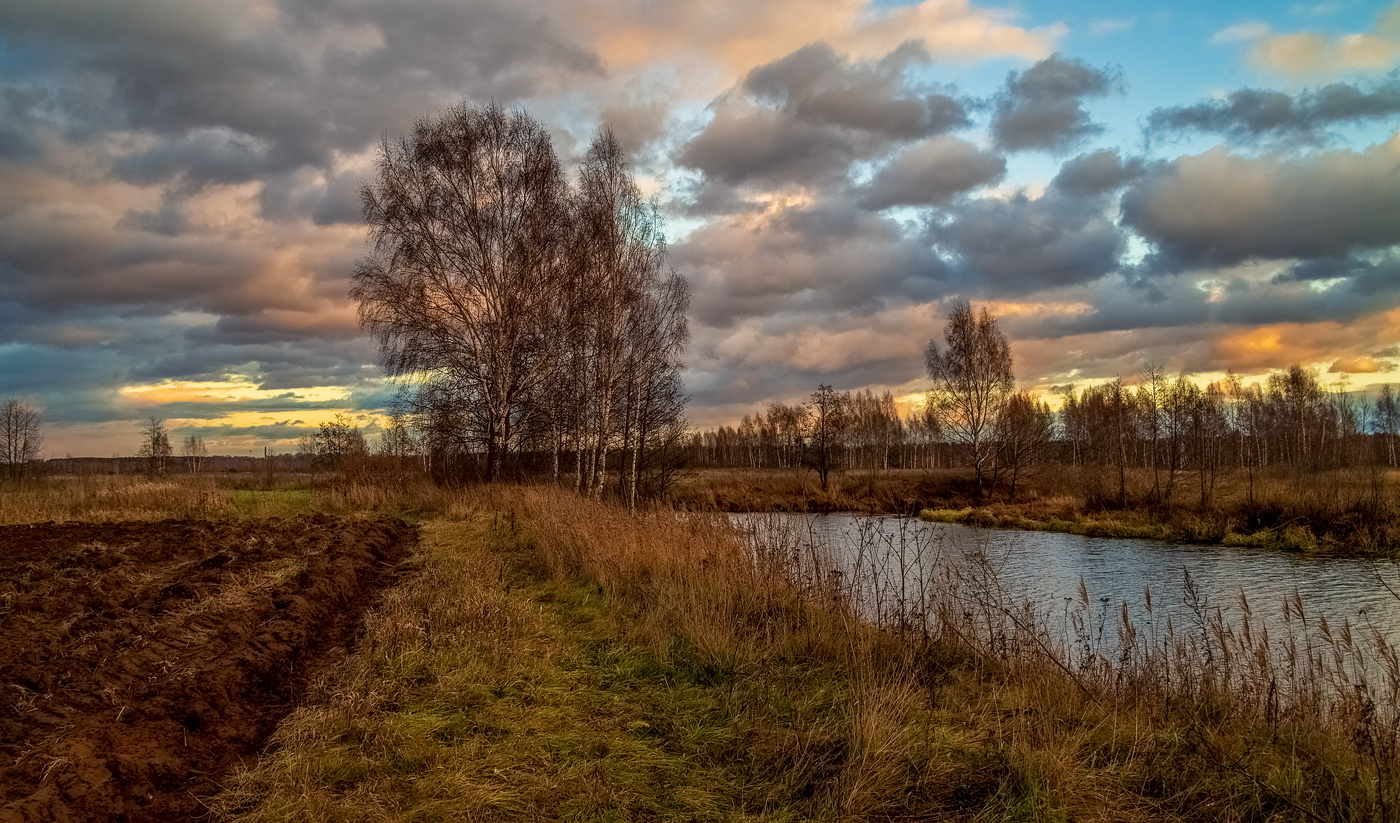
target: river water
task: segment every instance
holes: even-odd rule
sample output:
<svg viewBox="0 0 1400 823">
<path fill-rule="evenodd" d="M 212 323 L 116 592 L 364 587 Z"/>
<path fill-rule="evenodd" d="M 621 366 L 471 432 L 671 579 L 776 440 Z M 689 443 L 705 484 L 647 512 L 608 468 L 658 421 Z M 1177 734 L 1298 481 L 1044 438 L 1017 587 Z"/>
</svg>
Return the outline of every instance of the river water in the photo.
<svg viewBox="0 0 1400 823">
<path fill-rule="evenodd" d="M 1122 637 L 1116 629 L 1126 619 L 1142 637 L 1203 635 L 1210 629 L 1248 635 L 1248 644 L 1258 644 L 1264 630 L 1271 632 L 1264 644 L 1274 656 L 1285 652 L 1281 639 L 1290 635 L 1305 642 L 1318 634 L 1327 641 L 1349 630 L 1360 637 L 1393 645 L 1400 637 L 1400 565 L 1393 561 L 1329 557 L 1268 550 L 1182 544 L 1154 540 L 1095 538 L 1056 533 L 988 529 L 891 517 L 874 517 L 844 514 L 735 514 L 730 519 L 757 545 L 781 545 L 784 553 L 809 565 L 808 574 L 848 581 L 848 591 L 867 615 L 881 619 L 930 608 L 928 600 L 953 597 L 970 620 L 973 603 L 1015 609 L 1063 649 L 1089 648 L 1109 656 Z"/>
</svg>

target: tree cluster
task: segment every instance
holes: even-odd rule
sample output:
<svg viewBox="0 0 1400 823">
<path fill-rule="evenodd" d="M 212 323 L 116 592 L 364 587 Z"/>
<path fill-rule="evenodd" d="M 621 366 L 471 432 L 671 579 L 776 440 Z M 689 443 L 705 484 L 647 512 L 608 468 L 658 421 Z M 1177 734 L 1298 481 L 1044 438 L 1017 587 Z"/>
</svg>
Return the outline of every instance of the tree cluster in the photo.
<svg viewBox="0 0 1400 823">
<path fill-rule="evenodd" d="M 620 145 L 606 128 L 595 137 L 573 185 L 567 181 L 544 126 L 523 112 L 463 105 L 417 123 L 411 136 L 381 144 L 374 179 L 360 192 L 373 250 L 357 264 L 351 296 L 357 301 L 361 325 L 377 339 L 387 373 L 405 384 L 405 408 L 439 468 L 467 462 L 492 481 L 530 456 L 548 455 L 555 478 L 569 473 L 579 490 L 601 495 L 610 465 L 617 469 L 617 491 L 635 500 L 644 472 L 678 443 L 683 432 L 680 357 L 687 338 L 688 285 L 668 267 L 662 221 L 655 206 L 645 201 L 631 176 Z"/>
<path fill-rule="evenodd" d="M 142 443 L 137 455 L 143 463 L 144 470 L 148 477 L 161 476 L 165 474 L 169 460 L 173 452 L 170 442 L 168 431 L 162 418 L 152 415 L 148 419 L 141 429 Z"/>
<path fill-rule="evenodd" d="M 1365 464 L 1396 465 L 1396 440 L 1400 430 L 1400 409 L 1389 385 L 1383 387 L 1374 403 L 1322 386 L 1315 374 L 1297 365 L 1269 376 L 1264 385 L 1244 385 L 1236 375 L 1203 388 L 1181 375 L 1171 379 L 1159 367 L 1148 365 L 1135 388 L 1120 379 L 1068 395 L 1061 416 L 1067 463 L 1101 469 L 1090 476 L 1113 478 L 1116 488 L 1093 489 L 1090 493 L 1126 504 L 1128 471 L 1139 468 L 1153 473 L 1152 501 L 1170 507 L 1189 479 L 1202 506 L 1210 504 L 1219 474 L 1226 469 L 1244 470 L 1252 481 L 1254 471 L 1280 466 L 1308 472 Z"/>
<path fill-rule="evenodd" d="M 756 468 L 810 468 L 819 472 L 843 469 L 877 471 L 893 468 L 931 468 L 947 464 L 951 455 L 931 417 L 921 413 L 906 417 L 899 414 L 893 395 L 887 391 L 877 396 L 868 389 L 863 392 L 838 392 L 824 384 L 803 404 L 771 403 L 767 409 L 744 417 L 737 427 L 724 426 L 695 434 L 690 442 L 691 459 L 696 465 Z"/>
<path fill-rule="evenodd" d="M 33 476 L 36 471 L 43 441 L 40 429 L 41 415 L 37 409 L 17 399 L 10 399 L 0 406 L 0 479 L 14 483 L 22 482 Z"/>
</svg>

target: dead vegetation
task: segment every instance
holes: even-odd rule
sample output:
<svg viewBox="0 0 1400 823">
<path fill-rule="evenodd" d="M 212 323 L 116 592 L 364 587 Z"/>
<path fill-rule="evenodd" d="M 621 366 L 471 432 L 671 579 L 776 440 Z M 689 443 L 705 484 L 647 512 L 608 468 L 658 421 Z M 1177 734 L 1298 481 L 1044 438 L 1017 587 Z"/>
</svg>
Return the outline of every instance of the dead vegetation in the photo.
<svg viewBox="0 0 1400 823">
<path fill-rule="evenodd" d="M 276 752 L 235 782 L 219 804 L 227 818 L 241 820 L 573 819 L 938 820 L 1389 820 L 1400 802 L 1395 780 L 1397 671 L 1388 638 L 1334 626 L 1321 635 L 1298 603 L 1291 658 L 1265 660 L 1266 649 L 1290 640 L 1222 624 L 1203 611 L 1199 626 L 1164 637 L 1126 623 L 1063 640 L 973 572 L 949 578 L 925 548 L 907 547 L 900 576 L 888 568 L 836 574 L 820 552 L 779 533 L 739 540 L 722 520 L 657 511 L 634 513 L 545 488 L 486 489 L 461 500 L 427 529 L 420 570 L 369 619 L 361 646 L 280 730 Z M 900 580 L 901 591 L 871 592 Z"/>
</svg>

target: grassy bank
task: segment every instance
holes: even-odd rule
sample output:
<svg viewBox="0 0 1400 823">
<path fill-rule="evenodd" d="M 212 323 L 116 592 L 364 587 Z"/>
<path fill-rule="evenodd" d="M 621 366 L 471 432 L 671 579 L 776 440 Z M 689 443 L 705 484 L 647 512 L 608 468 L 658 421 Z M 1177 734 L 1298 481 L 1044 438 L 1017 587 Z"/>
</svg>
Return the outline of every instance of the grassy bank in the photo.
<svg viewBox="0 0 1400 823">
<path fill-rule="evenodd" d="M 1129 625 L 1125 657 L 1101 639 L 1075 664 L 1033 621 L 985 587 L 929 588 L 912 607 L 931 619 L 912 621 L 908 609 L 872 622 L 853 613 L 852 581 L 801 561 L 781 539 L 745 545 L 719 521 L 660 512 L 628 513 L 551 490 L 515 488 L 459 498 L 426 526 L 417 565 L 366 622 L 363 639 L 282 727 L 269 757 L 233 781 L 216 805 L 222 820 L 1365 820 L 1392 819 L 1399 807 L 1393 690 L 1334 694 L 1312 646 L 1289 674 L 1253 659 L 1259 643 L 1204 621 L 1202 637 L 1145 640 Z"/>
<path fill-rule="evenodd" d="M 697 511 L 846 512 L 918 514 L 929 520 L 990 527 L 1064 532 L 1095 536 L 1160 539 L 1237 546 L 1338 553 L 1393 554 L 1400 549 L 1400 472 L 1365 469 L 1298 475 L 1284 472 L 1262 475 L 1227 474 L 1217 478 L 1207 504 L 1201 506 L 1197 490 L 1180 480 L 1174 505 L 1163 505 L 1153 489 L 1161 480 L 1144 471 L 1126 476 L 1123 495 L 1104 496 L 1102 477 L 1086 477 L 1081 471 L 1051 466 L 1021 481 L 1015 499 L 1000 490 L 980 500 L 973 498 L 967 473 L 954 470 L 847 471 L 834 475 L 824 492 L 812 472 L 796 470 L 751 470 L 717 469 L 694 472 L 679 484 L 670 499 L 678 507 Z"/>
</svg>

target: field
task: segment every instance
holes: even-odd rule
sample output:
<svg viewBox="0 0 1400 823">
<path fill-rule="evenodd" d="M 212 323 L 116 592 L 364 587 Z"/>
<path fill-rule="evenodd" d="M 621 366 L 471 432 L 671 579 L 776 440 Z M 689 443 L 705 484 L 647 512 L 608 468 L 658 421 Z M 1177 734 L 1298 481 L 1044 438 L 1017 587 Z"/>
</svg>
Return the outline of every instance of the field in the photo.
<svg viewBox="0 0 1400 823">
<path fill-rule="evenodd" d="M 399 521 L 319 518 L 246 522 L 180 521 L 16 525 L 0 530 L 0 681 L 6 690 L 0 724 L 0 820 L 155 821 L 196 817 L 228 771 L 257 752 L 312 674 L 352 641 L 360 616 L 411 550 L 414 532 Z"/>
<path fill-rule="evenodd" d="M 548 487 L 437 488 L 412 478 L 381 484 L 287 479 L 264 486 L 198 477 L 185 482 L 86 478 L 0 494 L 4 519 L 39 521 L 0 529 L 0 564 L 3 791 L 0 821 L 205 819 L 241 823 L 303 821 L 751 820 L 755 821 L 998 820 L 1394 821 L 1400 808 L 1400 658 L 1390 637 L 1339 626 L 1294 639 L 1235 633 L 1217 621 L 1174 637 L 1139 631 L 1126 620 L 1085 623 L 1075 658 L 992 585 L 922 592 L 899 613 L 868 615 L 852 607 L 853 578 L 799 562 L 793 544 L 745 542 L 722 518 L 658 508 L 634 511 Z M 1271 662 L 1270 645 L 1307 640 L 1287 666 Z M 1381 664 L 1377 680 L 1356 680 L 1363 654 Z"/>
</svg>

